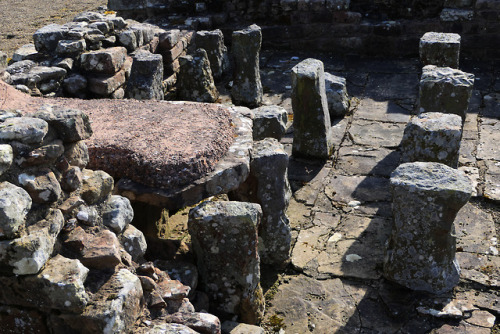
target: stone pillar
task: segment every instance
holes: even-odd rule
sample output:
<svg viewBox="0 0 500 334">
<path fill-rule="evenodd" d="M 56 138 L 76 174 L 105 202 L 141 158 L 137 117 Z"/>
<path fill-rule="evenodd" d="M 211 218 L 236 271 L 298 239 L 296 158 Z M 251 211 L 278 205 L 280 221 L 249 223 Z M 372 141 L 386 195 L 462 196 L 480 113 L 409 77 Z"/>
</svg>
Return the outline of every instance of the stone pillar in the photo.
<svg viewBox="0 0 500 334">
<path fill-rule="evenodd" d="M 159 100 L 163 100 L 164 96 L 162 84 L 163 78 L 163 59 L 161 55 L 152 53 L 145 51 L 138 51 L 133 56 L 133 62 L 129 80 L 128 79 L 126 93 L 128 97 L 140 100 L 147 100 L 152 99 Z"/>
<path fill-rule="evenodd" d="M 384 264 L 384 274 L 386 278 L 414 290 L 419 290 L 437 294 L 449 291 L 459 282 L 460 268 L 455 257 L 456 241 L 453 222 L 460 208 L 467 203 L 473 190 L 469 178 L 460 171 L 439 163 L 427 162 L 402 163 L 392 174 L 390 181 L 393 194 L 393 216 L 394 222 L 391 237 Z"/>
<path fill-rule="evenodd" d="M 288 218 L 285 213 L 291 197 L 291 191 L 287 176 L 288 164 L 289 159 L 288 155 L 284 150 L 283 145 L 273 138 L 268 138 L 254 143 L 252 157 L 250 165 L 250 174 L 246 182 L 236 191 L 230 194 L 239 200 L 257 203 L 261 205 L 263 215 L 259 230 L 259 252 L 262 263 L 281 266 L 287 262 L 291 245 L 291 232 Z"/>
<path fill-rule="evenodd" d="M 459 68 L 459 60 L 461 37 L 460 35 L 451 33 L 426 32 L 421 38 L 419 48 L 420 58 L 423 65 L 433 65 L 443 67 Z"/>
<path fill-rule="evenodd" d="M 196 47 L 204 49 L 207 53 L 211 68 L 214 79 L 219 79 L 224 73 L 227 70 L 229 63 L 226 46 L 224 44 L 224 38 L 223 34 L 221 30 L 218 29 L 213 31 L 200 31 L 196 32 L 195 41 Z"/>
<path fill-rule="evenodd" d="M 349 109 L 349 98 L 347 92 L 346 83 L 346 79 L 342 77 L 336 76 L 329 73 L 325 72 L 325 86 L 328 105 L 329 114 L 331 119 L 344 117 L 347 113 Z"/>
<path fill-rule="evenodd" d="M 324 66 L 321 61 L 314 59 L 306 59 L 292 68 L 292 105 L 294 116 L 293 124 L 294 130 L 294 134 L 292 152 L 293 155 L 324 159 L 326 159 L 331 155 L 333 148 L 331 137 L 331 125 L 330 116 L 328 111 L 325 87 Z"/>
<path fill-rule="evenodd" d="M 456 114 L 462 117 L 462 121 L 464 121 L 468 109 L 469 103 L 473 88 L 474 82 L 474 75 L 469 73 L 447 67 L 437 67 L 432 65 L 424 66 L 420 84 L 419 98 L 420 108 L 420 113 L 427 112 L 438 112 Z"/>
<path fill-rule="evenodd" d="M 260 322 L 264 311 L 264 299 L 262 289 L 260 285 L 260 262 L 258 252 L 258 241 L 257 232 L 262 214 L 260 206 L 256 204 L 239 202 L 213 202 L 207 201 L 190 210 L 188 224 L 188 229 L 192 239 L 193 248 L 196 255 L 202 288 L 210 297 L 215 313 L 225 316 L 238 315 L 242 322 L 253 324 Z"/>
<path fill-rule="evenodd" d="M 178 97 L 184 100 L 200 102 L 206 102 L 213 103 L 218 99 L 219 94 L 215 85 L 206 51 L 203 49 L 198 49 L 191 55 L 179 57 L 180 67 L 181 65 L 177 83 L 178 87 Z"/>
<path fill-rule="evenodd" d="M 401 144 L 401 163 L 418 161 L 425 162 L 438 162 L 454 168 L 458 167 L 459 152 L 462 135 L 462 120 L 458 115 L 438 113 L 424 113 L 416 117 L 412 118 L 405 128 L 404 135 Z"/>
<path fill-rule="evenodd" d="M 254 24 L 243 30 L 234 31 L 232 35 L 232 50 L 234 61 L 233 85 L 231 93 L 234 105 L 241 105 L 253 108 L 259 106 L 262 102 L 263 94 L 263 90 L 260 77 L 259 66 L 259 54 L 261 47 L 262 39 L 261 28 Z"/>
</svg>

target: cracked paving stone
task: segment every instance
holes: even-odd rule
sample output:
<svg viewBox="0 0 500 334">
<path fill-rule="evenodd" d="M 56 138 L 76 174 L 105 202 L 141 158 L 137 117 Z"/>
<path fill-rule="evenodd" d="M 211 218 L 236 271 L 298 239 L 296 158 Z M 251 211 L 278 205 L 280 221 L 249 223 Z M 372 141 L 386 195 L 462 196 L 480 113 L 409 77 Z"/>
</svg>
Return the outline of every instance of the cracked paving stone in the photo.
<svg viewBox="0 0 500 334">
<path fill-rule="evenodd" d="M 500 148 L 498 144 L 500 141 L 500 122 L 491 120 L 488 122 L 484 122 L 480 125 L 480 129 L 479 142 L 477 149 L 477 159 L 482 160 L 500 160 Z"/>
<path fill-rule="evenodd" d="M 469 324 L 478 326 L 480 327 L 491 328 L 495 325 L 496 317 L 490 313 L 486 311 L 480 310 L 474 310 L 471 317 L 467 319 L 465 319 L 465 322 L 469 323 Z"/>
<path fill-rule="evenodd" d="M 316 333 L 320 334 L 329 333 L 347 334 L 359 332 L 360 328 L 359 315 L 357 310 L 355 301 L 346 290 L 341 280 L 337 279 L 320 281 L 307 277 L 302 276 L 287 278 L 284 284 L 280 285 L 276 294 L 273 299 L 271 307 L 267 309 L 265 322 L 269 322 L 269 317 L 276 315 L 284 320 L 285 329 L 287 333 Z"/>
<path fill-rule="evenodd" d="M 454 223 L 457 237 L 457 249 L 460 251 L 483 254 L 488 255 L 496 251 L 497 243 L 497 239 L 495 227 L 495 223 L 492 216 L 488 213 L 476 207 L 470 203 L 468 203 L 458 213 Z"/>
<path fill-rule="evenodd" d="M 462 139 L 461 144 L 460 142 L 459 157 L 459 165 L 466 165 L 464 166 L 476 165 L 477 161 L 476 159 L 477 141 L 475 140 Z"/>
<path fill-rule="evenodd" d="M 497 290 L 489 291 L 465 290 L 455 291 L 455 298 L 459 300 L 465 300 L 477 307 L 481 309 L 488 310 L 494 313 L 500 313 L 500 298 Z"/>
<path fill-rule="evenodd" d="M 330 168 L 322 168 L 315 176 L 311 181 L 306 184 L 301 188 L 295 192 L 294 197 L 297 201 L 304 203 L 310 206 L 313 206 L 319 193 L 323 189 L 325 185 L 328 181 L 328 176 L 331 170 Z"/>
<path fill-rule="evenodd" d="M 463 252 L 457 252 L 456 256 L 461 269 L 461 278 L 470 281 L 478 283 L 485 286 L 496 287 L 500 287 L 500 257 L 487 255 Z"/>
<path fill-rule="evenodd" d="M 390 148 L 396 148 L 401 142 L 406 124 L 400 123 L 384 123 L 372 121 L 360 121 L 353 122 L 349 130 L 350 137 L 355 144 L 359 145 L 376 147 L 379 146 Z"/>
<path fill-rule="evenodd" d="M 463 166 L 457 169 L 463 172 L 468 176 L 471 181 L 473 188 L 472 197 L 482 196 L 481 189 L 479 188 L 479 184 L 481 181 L 479 170 L 479 169 L 475 167 L 471 167 Z"/>
<path fill-rule="evenodd" d="M 377 148 L 358 146 L 347 146 L 341 148 L 339 151 L 339 157 L 335 167 L 338 170 L 342 173 L 348 175 L 369 175 L 389 177 L 392 171 L 399 166 L 400 156 L 400 152 L 384 148 Z"/>
<path fill-rule="evenodd" d="M 392 101 L 375 101 L 371 99 L 362 99 L 354 115 L 354 120 L 360 120 L 376 121 L 387 122 L 402 123 L 406 124 L 410 120 L 411 114 L 407 109 L 403 108 L 394 102 Z"/>
</svg>

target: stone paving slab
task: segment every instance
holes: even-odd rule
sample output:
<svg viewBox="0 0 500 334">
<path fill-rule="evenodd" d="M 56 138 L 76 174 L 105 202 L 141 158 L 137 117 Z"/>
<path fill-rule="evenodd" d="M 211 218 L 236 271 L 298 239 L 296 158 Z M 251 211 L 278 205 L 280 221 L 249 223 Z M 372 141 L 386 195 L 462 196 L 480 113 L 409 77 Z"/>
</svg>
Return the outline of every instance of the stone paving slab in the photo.
<svg viewBox="0 0 500 334">
<path fill-rule="evenodd" d="M 361 175 L 367 175 L 389 177 L 392 171 L 399 165 L 400 155 L 398 151 L 388 149 L 380 147 L 375 148 L 355 145 L 351 146 L 344 146 L 340 148 L 337 162 L 335 166 L 340 173 L 347 175 L 352 175 L 356 174 Z"/>
<path fill-rule="evenodd" d="M 406 99 L 416 99 L 418 95 L 418 90 L 419 78 L 418 74 L 414 73 L 395 74 L 391 73 L 370 73 L 369 79 L 366 87 L 365 96 L 377 100 Z"/>
<path fill-rule="evenodd" d="M 366 176 L 347 176 L 334 174 L 330 176 L 330 182 L 325 187 L 325 193 L 332 201 L 340 205 L 358 205 L 367 202 L 387 201 L 391 199 L 391 195 L 389 189 L 389 180 L 385 178 Z M 357 204 L 354 202 L 361 202 Z"/>
<path fill-rule="evenodd" d="M 500 122 L 490 120 L 490 122 L 484 122 L 480 125 L 479 142 L 477 150 L 477 159 L 482 160 L 500 160 L 500 147 L 498 144 L 500 140 Z"/>
<path fill-rule="evenodd" d="M 500 162 L 498 161 L 488 160 L 483 163 L 485 163 L 484 188 L 484 197 L 497 201 L 500 201 Z"/>
<path fill-rule="evenodd" d="M 454 222 L 456 231 L 457 241 L 457 247 L 458 251 L 482 254 L 486 255 L 498 252 L 496 249 L 497 245 L 495 225 L 492 215 L 468 203 L 460 210 Z"/>
<path fill-rule="evenodd" d="M 368 98 L 360 101 L 360 102 L 354 115 L 354 120 L 362 119 L 363 120 L 376 121 L 387 122 L 402 123 L 406 124 L 410 119 L 412 112 L 404 108 L 396 103 L 392 101 L 376 101 Z"/>
<path fill-rule="evenodd" d="M 354 144 L 368 146 L 373 146 L 375 147 L 380 146 L 390 148 L 395 148 L 400 144 L 406 124 L 398 123 L 386 123 L 371 121 L 359 121 L 351 125 L 349 132 L 350 138 Z"/>
</svg>

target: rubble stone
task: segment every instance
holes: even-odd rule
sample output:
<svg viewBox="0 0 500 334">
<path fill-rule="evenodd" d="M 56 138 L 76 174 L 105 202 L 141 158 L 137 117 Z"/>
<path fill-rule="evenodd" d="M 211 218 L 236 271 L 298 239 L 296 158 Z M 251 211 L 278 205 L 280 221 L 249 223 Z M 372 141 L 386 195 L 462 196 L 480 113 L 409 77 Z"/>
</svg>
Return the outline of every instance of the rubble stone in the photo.
<svg viewBox="0 0 500 334">
<path fill-rule="evenodd" d="M 29 43 L 31 44 L 26 44 L 22 46 L 15 51 L 12 56 L 12 61 L 17 62 L 25 60 L 36 60 L 40 55 L 33 44 Z"/>
<path fill-rule="evenodd" d="M 13 153 L 12 146 L 11 146 L 7 144 L 0 144 L 0 176 L 8 170 L 12 164 L 13 160 Z"/>
<path fill-rule="evenodd" d="M 433 65 L 428 65 L 424 67 L 420 83 L 420 91 L 419 98 L 420 112 L 438 112 L 456 114 L 462 117 L 463 122 L 467 112 L 474 83 L 474 75 L 447 67 L 437 67 Z"/>
<path fill-rule="evenodd" d="M 229 61 L 227 53 L 227 49 L 224 43 L 224 37 L 222 31 L 219 29 L 212 31 L 197 31 L 195 37 L 195 41 L 196 47 L 204 49 L 207 53 L 213 77 L 217 79 L 221 78 L 224 73 L 227 69 L 229 65 Z"/>
<path fill-rule="evenodd" d="M 114 185 L 114 180 L 110 175 L 103 171 L 95 171 L 84 169 L 83 172 L 83 182 L 81 192 L 81 197 L 90 205 L 103 201 L 110 195 Z"/>
<path fill-rule="evenodd" d="M 131 71 L 127 85 L 126 91 L 126 95 L 130 98 L 141 100 L 148 100 L 150 99 L 163 100 L 164 97 L 162 85 L 163 77 L 163 60 L 161 55 L 155 54 L 144 51 L 142 52 L 136 52 L 133 56 L 133 61 Z"/>
<path fill-rule="evenodd" d="M 35 116 L 44 120 L 57 131 L 58 136 L 66 143 L 70 143 L 88 139 L 92 134 L 92 130 L 88 116 L 88 115 L 79 110 L 73 109 L 66 109 L 47 107 L 44 110 L 36 113 Z"/>
<path fill-rule="evenodd" d="M 243 322 L 254 324 L 259 322 L 262 318 L 264 307 L 264 300 L 260 283 L 260 275 L 257 231 L 262 213 L 259 205 L 255 204 L 239 202 L 205 202 L 190 211 L 189 215 L 188 226 L 197 260 L 203 290 L 208 294 L 217 312 L 228 315 L 238 315 Z M 235 258 L 245 259 L 243 261 L 228 261 Z"/>
<path fill-rule="evenodd" d="M 147 248 L 146 240 L 143 233 L 132 225 L 128 225 L 123 231 L 119 239 L 124 249 L 132 256 L 132 260 L 136 262 L 142 258 L 146 252 Z"/>
<path fill-rule="evenodd" d="M 286 109 L 278 106 L 263 106 L 253 110 L 254 114 L 253 125 L 253 139 L 256 141 L 264 139 L 269 137 L 281 140 L 286 131 L 286 127 L 288 120 L 288 115 Z"/>
<path fill-rule="evenodd" d="M 110 228 L 116 233 L 120 233 L 133 221 L 134 213 L 131 205 L 129 199 L 118 195 L 113 195 L 106 203 L 102 213 L 103 217 L 103 223 Z"/>
<path fill-rule="evenodd" d="M 330 116 L 328 110 L 325 88 L 324 67 L 321 61 L 314 59 L 307 59 L 292 68 L 292 104 L 294 115 L 293 128 L 294 126 L 294 134 L 292 150 L 292 154 L 298 156 L 303 156 L 315 158 L 326 159 L 331 155 L 333 148 L 331 136 L 331 129 Z"/>
<path fill-rule="evenodd" d="M 41 143 L 48 131 L 48 124 L 43 120 L 37 118 L 25 117 L 12 117 L 14 118 L 9 118 L 4 121 L 0 130 L 0 141 L 18 141 L 27 144 L 36 144 Z"/>
<path fill-rule="evenodd" d="M 59 40 L 67 39 L 69 28 L 67 27 L 56 24 L 52 24 L 45 26 L 35 32 L 33 36 L 34 44 L 37 51 L 42 52 L 53 52 L 57 47 Z"/>
<path fill-rule="evenodd" d="M 325 87 L 328 106 L 329 113 L 331 119 L 338 118 L 345 116 L 349 109 L 349 98 L 347 93 L 346 82 L 345 78 L 333 75 L 325 71 Z"/>
<path fill-rule="evenodd" d="M 20 165 L 23 167 L 40 166 L 46 166 L 54 164 L 59 157 L 64 153 L 64 146 L 61 140 L 57 139 L 29 152 L 27 155 L 22 156 L 23 160 Z"/>
<path fill-rule="evenodd" d="M 231 92 L 232 100 L 235 105 L 241 105 L 253 108 L 257 107 L 262 104 L 263 90 L 260 75 L 259 56 L 262 40 L 261 28 L 254 24 L 242 30 L 234 31 L 232 35 L 232 50 L 234 61 L 233 86 Z"/>
<path fill-rule="evenodd" d="M 18 181 L 29 194 L 35 203 L 52 203 L 57 201 L 62 196 L 62 190 L 58 181 L 54 173 L 49 168 L 45 168 L 38 170 L 31 174 L 25 173 L 18 175 Z"/>
<path fill-rule="evenodd" d="M 57 47 L 55 51 L 57 54 L 64 55 L 75 55 L 81 53 L 85 51 L 87 46 L 85 41 L 86 40 L 83 39 L 79 40 L 59 40 L 58 43 Z"/>
<path fill-rule="evenodd" d="M 425 162 L 438 162 L 454 168 L 458 167 L 459 150 L 462 137 L 462 120 L 458 115 L 437 113 L 423 113 L 411 120 L 406 126 L 401 144 L 401 163 L 418 161 Z"/>
<path fill-rule="evenodd" d="M 77 141 L 79 142 L 72 143 L 65 145 L 65 150 L 64 155 L 70 165 L 79 167 L 81 169 L 85 168 L 89 161 L 89 157 L 88 148 L 84 141 Z"/>
<path fill-rule="evenodd" d="M 416 162 L 401 164 L 391 175 L 391 185 L 393 193 L 393 209 L 394 221 L 391 239 L 388 248 L 384 265 L 384 273 L 385 277 L 411 289 L 426 291 L 432 293 L 442 293 L 450 290 L 458 283 L 460 276 L 460 269 L 455 257 L 456 241 L 453 222 L 460 208 L 468 202 L 472 192 L 472 186 L 468 177 L 461 172 L 442 164 L 431 162 Z"/>
<path fill-rule="evenodd" d="M 461 35 L 450 33 L 426 32 L 420 39 L 420 58 L 424 66 L 427 65 L 434 65 L 440 67 L 445 67 L 458 68 L 459 62 Z"/>
<path fill-rule="evenodd" d="M 57 237 L 63 226 L 64 222 L 64 218 L 60 210 L 55 210 L 51 209 L 45 218 L 32 225 L 27 228 L 27 233 L 19 238 L 11 240 L 0 241 L 0 272 L 6 274 L 26 275 L 37 274 L 52 254 Z"/>
<path fill-rule="evenodd" d="M 126 81 L 126 72 L 123 70 L 119 70 L 116 74 L 112 75 L 100 75 L 92 76 L 88 77 L 88 86 L 90 91 L 98 95 L 104 96 L 108 96 L 122 86 Z"/>
<path fill-rule="evenodd" d="M 167 320 L 174 323 L 180 323 L 200 333 L 213 334 L 221 334 L 221 327 L 220 320 L 215 316 L 211 314 L 207 313 L 184 313 L 178 312 L 168 317 Z"/>
<path fill-rule="evenodd" d="M 120 244 L 115 234 L 107 230 L 103 230 L 95 236 L 89 239 L 89 242 L 85 244 L 82 253 L 80 260 L 86 267 L 93 269 L 97 269 L 101 270 L 106 269 L 112 269 L 121 263 L 120 248 Z"/>
<path fill-rule="evenodd" d="M 66 77 L 63 81 L 63 86 L 66 92 L 73 96 L 83 97 L 83 93 L 84 94 L 87 87 L 87 82 L 88 84 L 87 78 L 82 75 L 78 74 L 71 74 L 70 76 Z"/>
<path fill-rule="evenodd" d="M 25 222 L 28 213 L 32 205 L 32 201 L 28 193 L 23 189 L 8 182 L 2 182 L 0 185 L 0 238 L 6 238 L 11 239 L 19 236 L 19 231 Z"/>
<path fill-rule="evenodd" d="M 218 99 L 219 93 L 215 85 L 206 51 L 202 49 L 198 49 L 191 55 L 179 57 L 180 67 L 180 71 L 178 75 L 178 97 L 184 100 L 202 102 L 208 102 L 213 103 Z"/>
</svg>

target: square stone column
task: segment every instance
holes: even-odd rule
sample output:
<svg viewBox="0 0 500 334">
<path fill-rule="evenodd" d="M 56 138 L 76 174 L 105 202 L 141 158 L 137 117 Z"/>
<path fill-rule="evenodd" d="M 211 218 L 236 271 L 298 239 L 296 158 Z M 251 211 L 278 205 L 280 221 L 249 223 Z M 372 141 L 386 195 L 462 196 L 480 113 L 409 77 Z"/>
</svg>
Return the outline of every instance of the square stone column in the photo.
<svg viewBox="0 0 500 334">
<path fill-rule="evenodd" d="M 420 42 L 419 50 L 421 62 L 425 65 L 433 65 L 443 67 L 459 68 L 459 61 L 461 36 L 453 33 L 449 33 L 427 32 L 421 37 Z"/>
<path fill-rule="evenodd" d="M 322 159 L 327 159 L 331 154 L 333 150 L 333 144 L 331 138 L 331 123 L 326 96 L 325 83 L 324 67 L 323 63 L 319 60 L 309 58 L 303 61 L 292 68 L 292 105 L 294 116 L 293 124 L 294 132 L 292 151 L 292 155 L 299 156 Z"/>
</svg>

